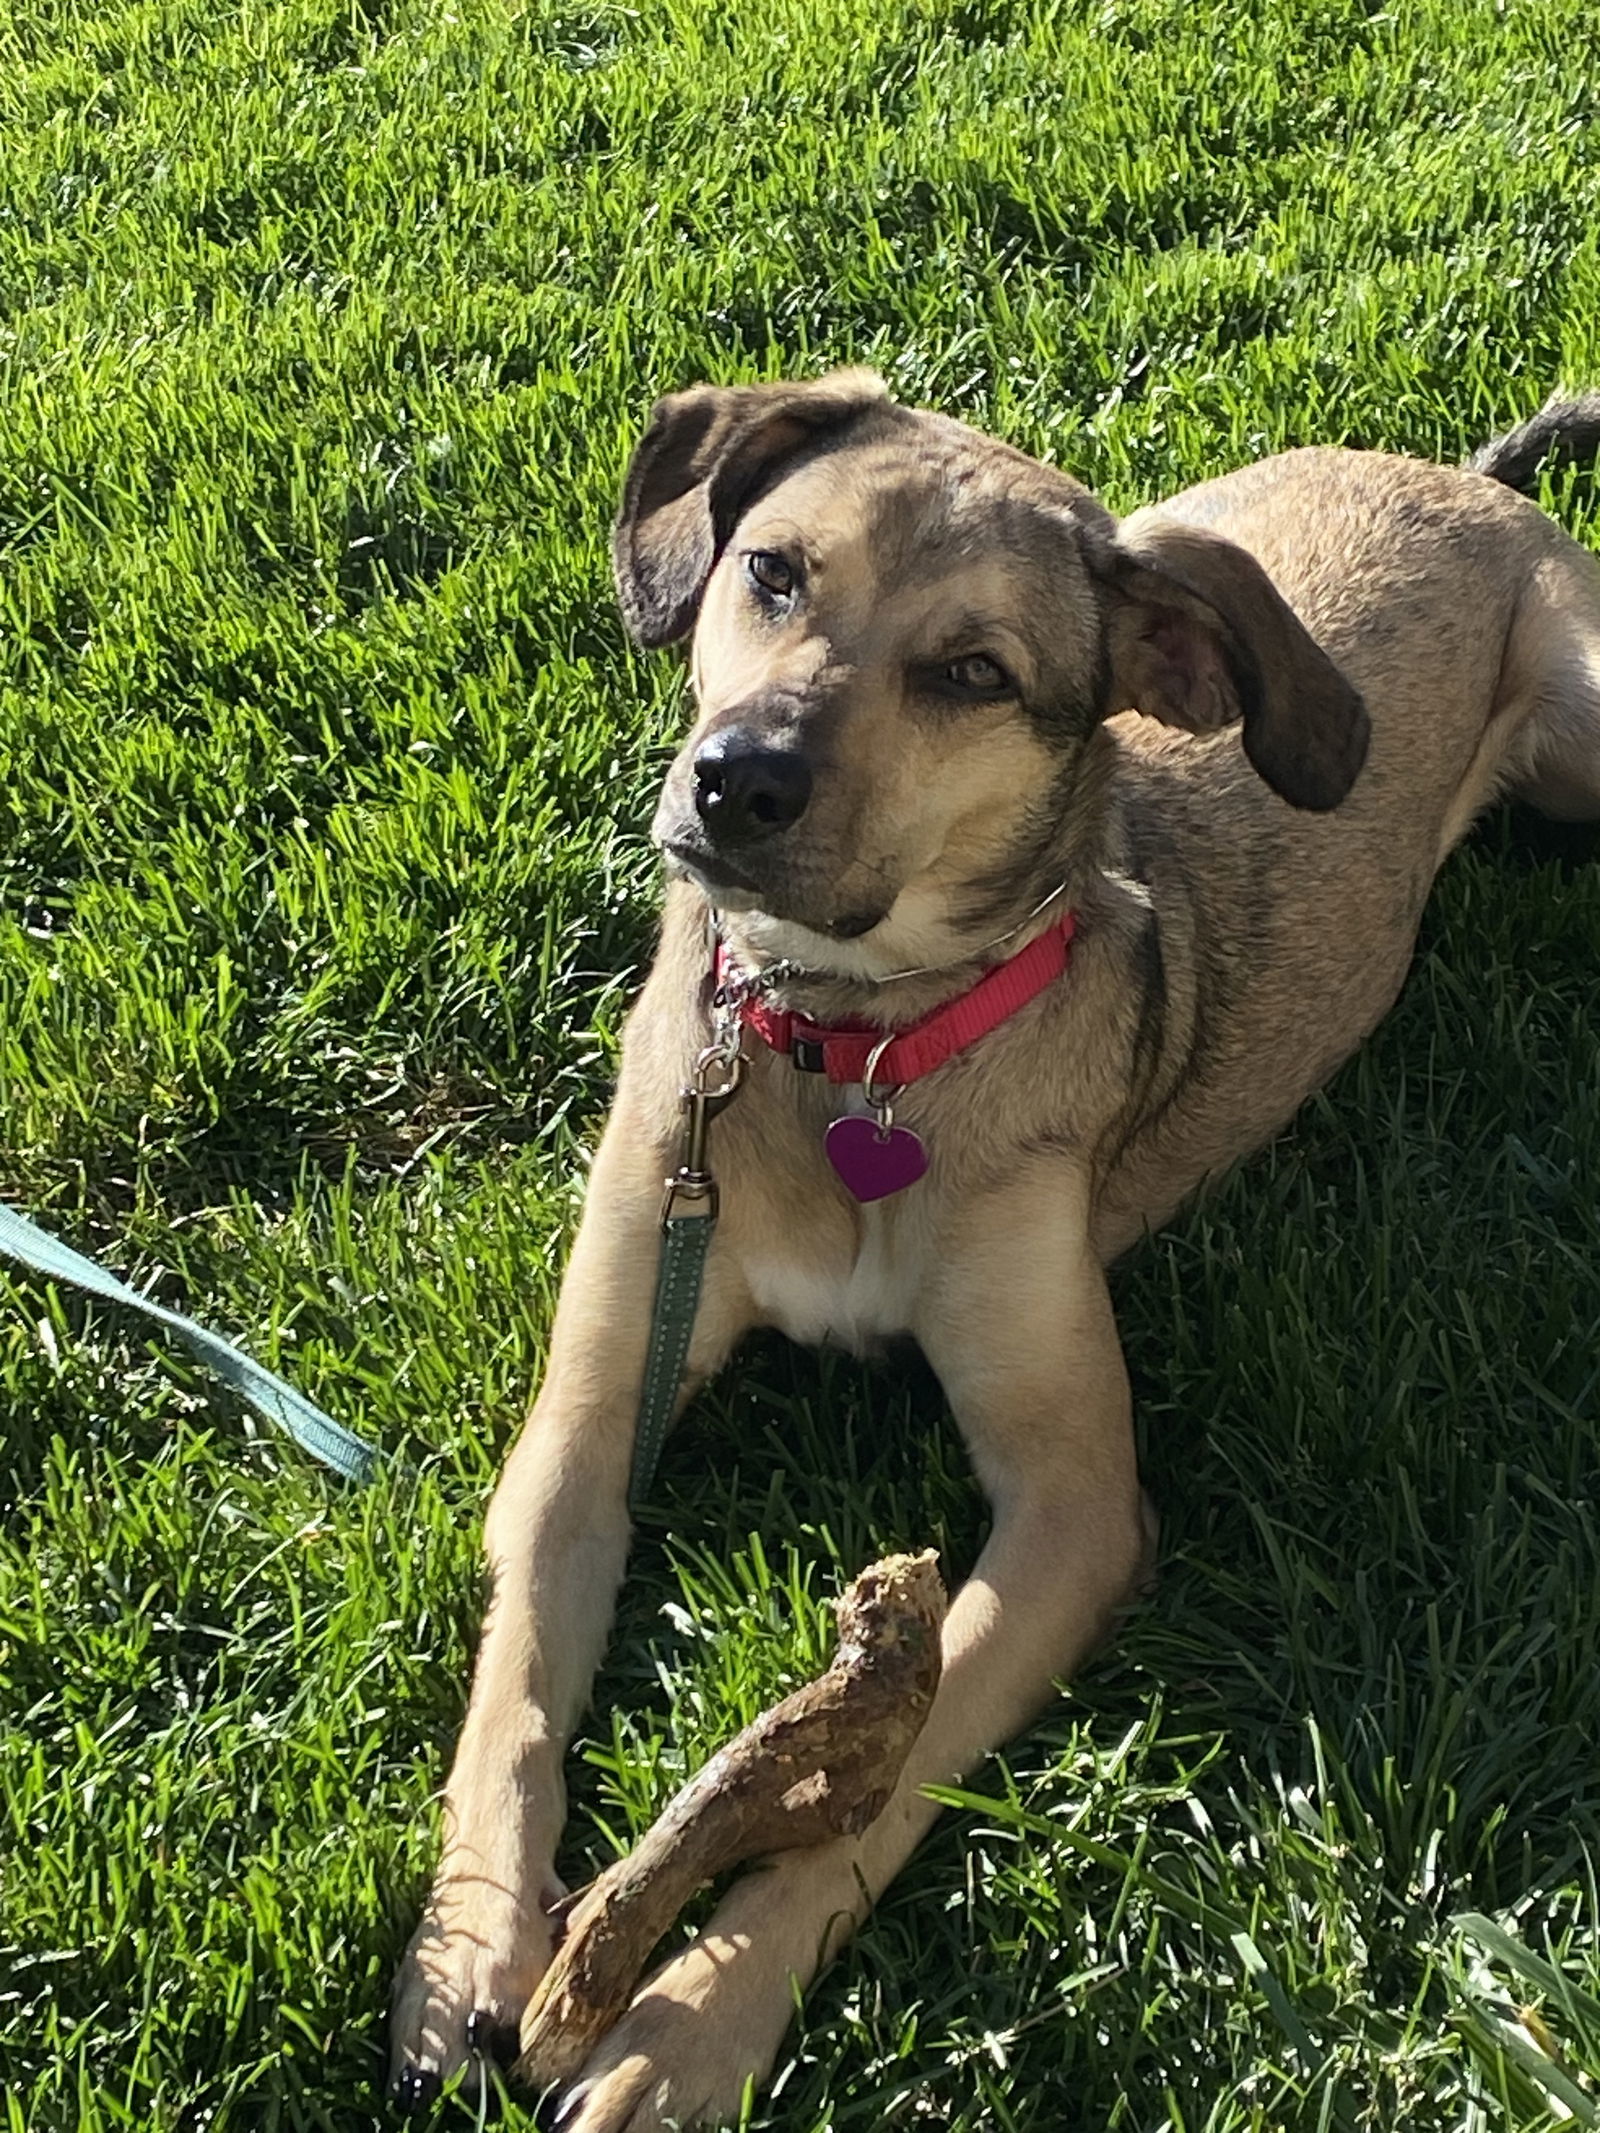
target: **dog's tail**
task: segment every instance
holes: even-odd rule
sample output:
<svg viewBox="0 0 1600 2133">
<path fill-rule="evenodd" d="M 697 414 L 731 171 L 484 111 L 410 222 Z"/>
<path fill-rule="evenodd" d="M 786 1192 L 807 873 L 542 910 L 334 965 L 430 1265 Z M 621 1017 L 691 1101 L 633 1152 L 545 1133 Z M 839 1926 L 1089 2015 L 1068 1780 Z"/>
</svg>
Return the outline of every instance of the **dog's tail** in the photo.
<svg viewBox="0 0 1600 2133">
<path fill-rule="evenodd" d="M 1556 393 L 1536 415 L 1506 434 L 1484 445 L 1467 463 L 1470 469 L 1528 495 L 1536 490 L 1539 471 L 1546 462 L 1555 464 L 1592 459 L 1600 450 L 1600 390 L 1573 396 Z"/>
</svg>

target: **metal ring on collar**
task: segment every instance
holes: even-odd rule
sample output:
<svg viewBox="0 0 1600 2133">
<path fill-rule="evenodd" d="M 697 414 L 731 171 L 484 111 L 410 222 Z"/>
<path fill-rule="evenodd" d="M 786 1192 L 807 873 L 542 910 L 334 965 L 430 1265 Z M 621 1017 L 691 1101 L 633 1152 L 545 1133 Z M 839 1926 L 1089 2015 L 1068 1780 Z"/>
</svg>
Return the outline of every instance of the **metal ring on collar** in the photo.
<svg viewBox="0 0 1600 2133">
<path fill-rule="evenodd" d="M 876 1092 L 873 1084 L 877 1069 L 889 1047 L 895 1040 L 896 1033 L 890 1032 L 870 1052 L 863 1071 L 862 1089 L 864 1101 L 869 1110 L 880 1111 L 888 1107 L 901 1092 L 905 1084 L 893 1084 L 880 1093 Z"/>
</svg>

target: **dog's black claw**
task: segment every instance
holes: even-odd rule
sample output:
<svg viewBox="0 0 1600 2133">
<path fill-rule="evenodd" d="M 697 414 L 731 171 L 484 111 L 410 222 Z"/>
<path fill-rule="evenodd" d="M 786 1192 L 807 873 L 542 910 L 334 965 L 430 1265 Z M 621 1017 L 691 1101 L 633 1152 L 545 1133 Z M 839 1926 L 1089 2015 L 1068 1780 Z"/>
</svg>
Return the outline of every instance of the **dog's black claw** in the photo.
<svg viewBox="0 0 1600 2133">
<path fill-rule="evenodd" d="M 395 2079 L 392 2090 L 393 2099 L 407 2115 L 416 2115 L 430 2108 L 437 2100 L 441 2088 L 440 2076 L 435 2070 L 408 2066 Z"/>
<path fill-rule="evenodd" d="M 488 2009 L 478 2008 L 469 2016 L 466 2027 L 467 2042 L 471 2050 L 491 2060 L 502 2069 L 508 2069 L 520 2052 L 520 2032 L 516 2025 L 495 2018 Z"/>
</svg>

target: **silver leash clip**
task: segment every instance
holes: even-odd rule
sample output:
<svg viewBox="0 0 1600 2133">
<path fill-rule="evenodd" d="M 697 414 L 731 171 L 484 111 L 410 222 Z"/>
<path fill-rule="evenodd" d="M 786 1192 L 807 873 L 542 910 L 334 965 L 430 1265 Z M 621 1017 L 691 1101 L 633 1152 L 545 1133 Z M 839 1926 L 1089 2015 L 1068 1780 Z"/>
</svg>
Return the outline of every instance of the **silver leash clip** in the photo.
<svg viewBox="0 0 1600 2133">
<path fill-rule="evenodd" d="M 737 1095 L 745 1077 L 745 1062 L 739 1047 L 737 1012 L 735 1008 L 730 1031 L 719 1023 L 715 1040 L 696 1057 L 692 1078 L 681 1094 L 684 1122 L 679 1168 L 666 1182 L 661 1218 L 663 1227 L 671 1220 L 690 1213 L 715 1222 L 719 1212 L 719 1191 L 708 1161 L 709 1125 Z"/>
</svg>

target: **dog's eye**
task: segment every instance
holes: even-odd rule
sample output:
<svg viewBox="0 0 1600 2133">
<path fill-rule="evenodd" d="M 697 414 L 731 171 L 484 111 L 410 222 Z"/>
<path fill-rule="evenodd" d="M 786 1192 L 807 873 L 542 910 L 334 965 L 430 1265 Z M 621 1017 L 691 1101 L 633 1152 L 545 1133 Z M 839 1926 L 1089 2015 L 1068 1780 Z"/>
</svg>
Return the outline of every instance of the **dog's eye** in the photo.
<svg viewBox="0 0 1600 2133">
<path fill-rule="evenodd" d="M 1012 686 L 1010 677 L 998 661 L 986 654 L 974 654 L 947 664 L 940 671 L 942 680 L 951 688 L 963 694 L 979 696 L 995 696 L 1008 692 Z"/>
<path fill-rule="evenodd" d="M 770 551 L 749 551 L 744 558 L 747 575 L 759 590 L 775 597 L 785 597 L 793 592 L 795 585 L 795 572 L 789 562 L 781 555 Z"/>
</svg>

